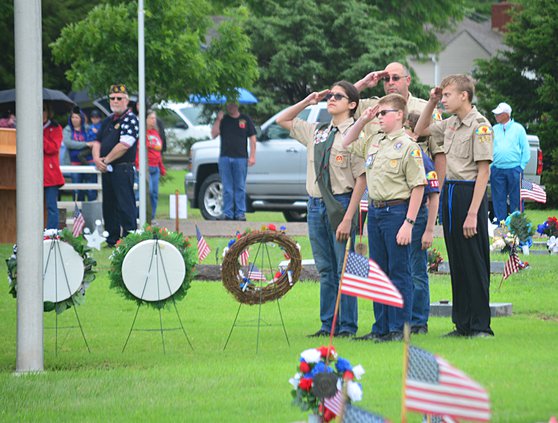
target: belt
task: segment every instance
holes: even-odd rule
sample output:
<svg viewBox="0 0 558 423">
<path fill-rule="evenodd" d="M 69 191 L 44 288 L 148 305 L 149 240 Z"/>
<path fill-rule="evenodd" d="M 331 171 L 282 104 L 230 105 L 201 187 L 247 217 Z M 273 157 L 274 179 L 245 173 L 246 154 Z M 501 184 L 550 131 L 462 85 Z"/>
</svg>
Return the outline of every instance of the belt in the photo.
<svg viewBox="0 0 558 423">
<path fill-rule="evenodd" d="M 408 203 L 408 200 L 399 199 L 384 201 L 371 200 L 371 202 L 374 208 L 384 208 L 386 207 L 399 205 Z"/>
</svg>

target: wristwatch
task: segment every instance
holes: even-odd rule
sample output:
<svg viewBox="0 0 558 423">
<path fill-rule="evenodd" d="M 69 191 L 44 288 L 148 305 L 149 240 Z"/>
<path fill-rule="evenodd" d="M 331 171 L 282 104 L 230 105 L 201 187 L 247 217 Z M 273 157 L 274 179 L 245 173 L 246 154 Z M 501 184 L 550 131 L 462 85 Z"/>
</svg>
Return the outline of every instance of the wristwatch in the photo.
<svg viewBox="0 0 558 423">
<path fill-rule="evenodd" d="M 415 220 L 409 219 L 411 218 L 406 217 L 405 220 L 407 222 L 412 225 L 416 224 L 415 223 Z"/>
</svg>

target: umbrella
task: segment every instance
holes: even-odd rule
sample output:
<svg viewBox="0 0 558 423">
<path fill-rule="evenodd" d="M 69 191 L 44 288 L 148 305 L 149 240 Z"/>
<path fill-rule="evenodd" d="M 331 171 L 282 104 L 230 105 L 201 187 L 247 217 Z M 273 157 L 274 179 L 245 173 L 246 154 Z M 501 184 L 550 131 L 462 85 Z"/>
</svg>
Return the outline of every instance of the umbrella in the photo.
<svg viewBox="0 0 558 423">
<path fill-rule="evenodd" d="M 48 102 L 52 108 L 55 114 L 61 115 L 70 111 L 76 104 L 67 96 L 62 91 L 44 88 L 43 89 L 43 101 Z M 15 89 L 6 90 L 0 91 L 0 111 L 10 111 L 15 112 L 15 108 L 16 94 Z"/>
<path fill-rule="evenodd" d="M 193 94 L 188 98 L 191 103 L 208 104 L 225 104 L 227 101 L 227 97 L 223 96 L 210 95 L 210 96 L 203 97 L 199 95 Z M 237 103 L 242 104 L 253 104 L 258 103 L 258 99 L 249 91 L 243 88 L 235 88 L 238 93 Z"/>
</svg>

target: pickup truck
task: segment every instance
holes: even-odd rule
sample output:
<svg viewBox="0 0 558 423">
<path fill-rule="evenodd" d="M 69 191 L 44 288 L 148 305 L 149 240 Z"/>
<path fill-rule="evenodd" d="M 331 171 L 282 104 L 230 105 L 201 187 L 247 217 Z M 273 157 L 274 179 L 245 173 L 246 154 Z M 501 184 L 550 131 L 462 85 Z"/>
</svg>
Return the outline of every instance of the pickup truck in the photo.
<svg viewBox="0 0 558 423">
<path fill-rule="evenodd" d="M 256 164 L 248 168 L 246 189 L 247 197 L 247 211 L 252 212 L 258 210 L 282 211 L 287 221 L 304 221 L 306 217 L 307 194 L 305 189 L 306 175 L 306 148 L 297 141 L 289 137 L 289 132 L 276 124 L 276 114 L 263 124 L 257 138 Z M 191 149 L 191 171 L 185 176 L 185 188 L 191 208 L 199 208 L 203 217 L 208 220 L 218 220 L 222 214 L 222 187 L 218 171 L 218 160 L 220 148 L 219 137 L 212 140 L 195 142 Z M 542 154 L 538 137 L 534 135 L 528 135 L 531 152 L 531 158 L 525 169 L 525 178 L 530 181 L 539 184 L 542 171 Z M 310 106 L 300 113 L 299 117 L 310 122 L 327 122 L 331 119 L 326 107 L 326 102 Z M 487 190 L 490 197 L 490 184 Z"/>
<path fill-rule="evenodd" d="M 258 210 L 279 211 L 283 213 L 287 221 L 304 221 L 306 217 L 307 194 L 306 189 L 306 147 L 289 137 L 289 132 L 278 125 L 275 121 L 277 114 L 266 121 L 258 131 L 256 153 L 256 164 L 248 168 L 246 189 L 247 199 L 247 211 L 252 212 Z M 222 216 L 222 187 L 218 171 L 218 160 L 220 148 L 220 140 L 218 136 L 214 140 L 196 142 L 191 149 L 191 172 L 185 176 L 185 188 L 191 208 L 199 208 L 203 217 L 208 220 L 216 220 Z M 331 118 L 327 110 L 325 101 L 305 109 L 299 114 L 299 118 L 312 122 L 329 122 Z"/>
</svg>

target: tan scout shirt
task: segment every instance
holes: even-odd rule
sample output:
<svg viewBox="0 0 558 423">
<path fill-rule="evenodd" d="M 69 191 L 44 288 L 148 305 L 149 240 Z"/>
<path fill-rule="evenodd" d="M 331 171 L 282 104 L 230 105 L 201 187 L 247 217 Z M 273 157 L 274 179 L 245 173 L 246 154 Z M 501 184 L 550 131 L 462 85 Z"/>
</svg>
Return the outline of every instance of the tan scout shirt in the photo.
<svg viewBox="0 0 558 423">
<path fill-rule="evenodd" d="M 476 180 L 478 171 L 476 162 L 481 161 L 487 161 L 491 162 L 493 158 L 493 132 L 492 127 L 487 119 L 473 106 L 472 110 L 467 115 L 462 121 L 455 115 L 449 118 L 439 122 L 435 122 L 429 127 L 431 134 L 435 139 L 443 140 L 443 146 L 447 159 L 447 171 L 446 178 L 452 180 Z"/>
<path fill-rule="evenodd" d="M 379 133 L 370 139 L 359 138 L 350 148 L 359 156 L 367 159 L 365 163 L 369 198 L 379 201 L 385 201 L 410 198 L 412 188 L 428 184 L 427 183 L 421 150 L 418 146 L 405 132 L 403 128 L 390 134 Z"/>
<path fill-rule="evenodd" d="M 415 97 L 410 92 L 407 101 L 407 114 L 416 113 L 421 114 L 428 101 Z M 424 152 L 428 154 L 430 158 L 433 158 L 436 154 L 443 153 L 443 147 L 437 143 L 433 137 L 428 137 L 426 141 L 419 143 Z M 378 118 L 375 118 L 365 126 L 361 132 L 362 136 L 366 138 L 373 136 L 381 131 Z M 369 107 L 374 107 L 378 102 L 380 98 L 374 97 L 372 98 L 359 100 L 359 104 L 355 114 L 355 120 Z M 436 109 L 432 116 L 432 122 L 441 120 L 441 115 Z"/>
<path fill-rule="evenodd" d="M 352 191 L 354 187 L 356 178 L 365 172 L 363 159 L 351 153 L 342 146 L 343 136 L 354 122 L 354 118 L 349 118 L 338 125 L 338 131 L 335 136 L 330 155 L 330 161 L 329 166 L 332 191 L 334 195 L 346 193 Z M 290 136 L 300 142 L 307 147 L 307 174 L 306 187 L 307 191 L 310 196 L 320 198 L 322 197 L 316 180 L 314 158 L 314 145 L 318 142 L 325 142 L 333 124 L 321 131 L 316 130 L 322 123 L 309 123 L 303 120 L 297 118 L 293 120 L 293 124 Z"/>
</svg>

